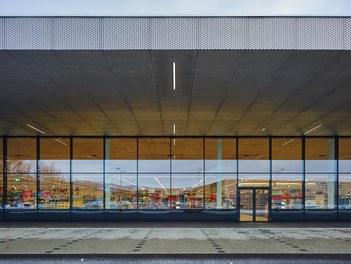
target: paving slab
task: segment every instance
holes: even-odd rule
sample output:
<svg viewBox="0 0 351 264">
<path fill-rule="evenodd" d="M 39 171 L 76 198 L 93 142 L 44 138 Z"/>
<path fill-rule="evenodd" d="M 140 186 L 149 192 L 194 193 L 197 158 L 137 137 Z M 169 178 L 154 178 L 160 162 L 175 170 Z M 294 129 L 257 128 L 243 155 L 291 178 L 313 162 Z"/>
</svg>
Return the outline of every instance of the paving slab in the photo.
<svg viewBox="0 0 351 264">
<path fill-rule="evenodd" d="M 0 228 L 0 255 L 43 254 L 49 255 L 60 254 L 83 254 L 88 255 L 101 254 L 118 255 L 129 254 L 133 255 L 144 254 L 156 255 L 161 254 L 178 254 L 182 255 L 201 254 L 284 254 L 341 254 L 351 254 L 351 228 L 337 228 L 333 227 L 313 228 L 251 228 L 206 228 L 202 227 L 196 228 L 146 228 L 142 227 L 136 228 L 55 228 L 48 227 L 42 228 L 19 228 Z"/>
</svg>

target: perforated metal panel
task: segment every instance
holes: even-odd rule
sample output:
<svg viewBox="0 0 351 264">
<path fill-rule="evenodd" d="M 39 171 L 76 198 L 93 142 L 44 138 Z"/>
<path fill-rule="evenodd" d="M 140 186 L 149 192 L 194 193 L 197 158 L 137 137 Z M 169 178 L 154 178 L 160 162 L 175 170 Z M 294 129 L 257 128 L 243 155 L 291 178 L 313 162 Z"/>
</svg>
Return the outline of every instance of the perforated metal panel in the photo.
<svg viewBox="0 0 351 264">
<path fill-rule="evenodd" d="M 58 50 L 98 50 L 102 48 L 102 37 L 101 30 L 102 26 L 101 18 L 54 18 L 54 28 L 53 32 L 54 42 L 53 49 Z"/>
<path fill-rule="evenodd" d="M 297 18 L 297 35 L 298 43 L 297 49 L 323 49 L 338 50 L 344 48 L 344 25 L 344 18 L 323 18 L 325 19 L 317 18 Z"/>
<path fill-rule="evenodd" d="M 0 50 L 5 48 L 5 42 L 4 44 L 5 40 L 5 20 L 4 18 L 0 18 Z"/>
<path fill-rule="evenodd" d="M 152 18 L 151 21 L 150 35 L 151 39 L 151 49 L 159 50 L 176 49 L 196 49 L 198 46 L 198 18 Z"/>
<path fill-rule="evenodd" d="M 351 50 L 351 18 L 346 18 L 344 22 L 344 48 L 347 50 Z"/>
<path fill-rule="evenodd" d="M 5 49 L 52 49 L 52 43 L 53 39 L 52 30 L 52 26 L 53 18 L 5 18 Z"/>
<path fill-rule="evenodd" d="M 212 17 L 115 17 L 52 17 L 48 18 L 38 17 L 10 17 L 1 19 L 0 30 L 0 49 L 59 50 L 177 50 L 212 49 L 283 49 L 338 50 L 351 49 L 351 17 L 317 17 L 313 18 L 301 17 Z"/>
<path fill-rule="evenodd" d="M 120 19 L 112 18 L 106 18 L 101 20 L 103 24 L 102 33 L 102 49 L 107 50 L 121 49 L 132 50 L 142 50 L 150 48 L 150 18 L 118 18 Z"/>
<path fill-rule="evenodd" d="M 247 49 L 296 49 L 296 32 L 295 28 L 296 23 L 296 19 L 290 18 L 282 18 L 280 17 L 272 18 L 269 17 L 264 19 L 260 18 L 256 18 L 248 19 L 247 42 Z"/>
<path fill-rule="evenodd" d="M 199 37 L 199 49 L 246 49 L 247 45 L 246 46 L 247 23 L 248 18 L 229 18 L 199 18 L 199 24 L 200 24 L 198 33 Z"/>
</svg>

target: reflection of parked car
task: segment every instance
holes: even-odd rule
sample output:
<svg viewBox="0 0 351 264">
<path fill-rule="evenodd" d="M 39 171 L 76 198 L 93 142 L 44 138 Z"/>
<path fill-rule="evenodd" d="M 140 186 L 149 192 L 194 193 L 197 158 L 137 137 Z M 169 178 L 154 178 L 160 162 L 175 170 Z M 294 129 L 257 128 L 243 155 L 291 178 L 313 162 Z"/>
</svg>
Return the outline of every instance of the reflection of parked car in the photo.
<svg viewBox="0 0 351 264">
<path fill-rule="evenodd" d="M 5 205 L 5 209 L 35 209 L 35 205 L 28 203 L 17 203 L 15 204 L 9 204 Z"/>
</svg>

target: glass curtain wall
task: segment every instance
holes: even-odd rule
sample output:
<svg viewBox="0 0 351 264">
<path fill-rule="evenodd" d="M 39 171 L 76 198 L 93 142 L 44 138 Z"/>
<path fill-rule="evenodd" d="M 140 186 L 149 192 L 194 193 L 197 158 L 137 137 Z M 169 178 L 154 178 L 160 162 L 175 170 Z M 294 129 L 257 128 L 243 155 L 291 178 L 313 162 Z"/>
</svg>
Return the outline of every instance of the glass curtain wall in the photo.
<svg viewBox="0 0 351 264">
<path fill-rule="evenodd" d="M 302 147 L 302 138 L 273 138 L 272 141 L 272 209 L 303 209 L 303 172 Z"/>
<path fill-rule="evenodd" d="M 163 210 L 170 209 L 172 204 L 175 200 L 171 194 L 171 186 L 170 161 L 171 155 L 170 138 L 140 138 L 138 142 L 138 155 L 139 153 L 138 162 L 138 208 L 144 210 Z"/>
<path fill-rule="evenodd" d="M 38 209 L 70 209 L 70 138 L 42 138 L 40 142 L 39 178 L 39 200 Z"/>
<path fill-rule="evenodd" d="M 239 179 L 239 187 L 269 187 L 270 179 L 270 168 L 269 145 L 269 138 L 239 138 L 238 149 L 239 161 L 238 165 Z"/>
<path fill-rule="evenodd" d="M 105 138 L 105 209 L 136 209 L 137 207 L 137 138 Z"/>
<path fill-rule="evenodd" d="M 72 200 L 72 209 L 103 209 L 103 197 L 104 193 L 103 182 L 103 161 L 104 157 L 103 152 L 103 138 L 73 138 L 73 149 L 72 172 L 72 191 L 73 195 Z"/>
<path fill-rule="evenodd" d="M 0 209 L 3 209 L 4 205 L 3 201 L 4 195 L 3 175 L 3 138 L 0 137 Z"/>
<path fill-rule="evenodd" d="M 305 143 L 305 171 L 306 175 L 305 182 L 305 209 L 336 209 L 336 186 L 337 164 L 335 156 L 335 138 L 306 138 Z"/>
<path fill-rule="evenodd" d="M 203 138 L 171 138 L 171 150 L 172 148 L 171 157 L 171 192 L 172 190 L 171 199 L 171 209 L 204 209 L 204 188 L 205 184 L 204 173 L 204 155 L 203 157 L 204 145 Z"/>
<path fill-rule="evenodd" d="M 237 205 L 237 196 L 236 192 L 237 188 L 237 168 L 236 145 L 236 138 L 205 138 L 205 180 L 204 178 L 205 185 L 205 209 L 235 209 Z"/>
<path fill-rule="evenodd" d="M 339 191 L 339 200 L 338 198 L 339 209 L 351 209 L 351 138 L 339 138 L 339 187 L 338 185 Z"/>
<path fill-rule="evenodd" d="M 0 140 L 1 157 L 0 162 L 0 206 L 6 210 L 23 209 L 57 210 L 72 209 L 162 210 L 201 209 L 211 210 L 236 209 L 237 204 L 238 188 L 272 187 L 272 208 L 281 210 L 298 209 L 314 210 L 341 209 L 346 210 L 351 209 L 351 137 L 270 137 L 240 137 L 236 138 L 224 137 L 158 137 L 149 138 L 89 137 L 56 138 L 52 137 L 5 137 L 6 141 Z M 4 176 L 4 164 L 8 173 Z M 5 164 L 3 155 L 7 157 Z M 7 142 L 6 148 L 2 142 Z"/>
<path fill-rule="evenodd" d="M 7 203 L 5 208 L 9 210 L 14 209 L 36 209 L 37 205 L 36 199 L 37 195 L 37 183 L 36 179 L 37 165 L 36 138 L 7 138 Z"/>
</svg>

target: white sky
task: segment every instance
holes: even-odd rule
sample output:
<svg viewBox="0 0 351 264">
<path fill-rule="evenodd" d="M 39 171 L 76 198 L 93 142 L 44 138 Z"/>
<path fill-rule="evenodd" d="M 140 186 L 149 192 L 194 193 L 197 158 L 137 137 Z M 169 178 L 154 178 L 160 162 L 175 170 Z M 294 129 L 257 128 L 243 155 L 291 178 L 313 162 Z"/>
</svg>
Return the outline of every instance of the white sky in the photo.
<svg viewBox="0 0 351 264">
<path fill-rule="evenodd" d="M 351 0 L 0 0 L 0 16 L 101 16 L 351 16 Z"/>
</svg>

